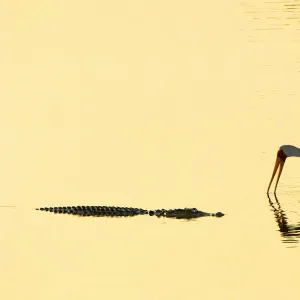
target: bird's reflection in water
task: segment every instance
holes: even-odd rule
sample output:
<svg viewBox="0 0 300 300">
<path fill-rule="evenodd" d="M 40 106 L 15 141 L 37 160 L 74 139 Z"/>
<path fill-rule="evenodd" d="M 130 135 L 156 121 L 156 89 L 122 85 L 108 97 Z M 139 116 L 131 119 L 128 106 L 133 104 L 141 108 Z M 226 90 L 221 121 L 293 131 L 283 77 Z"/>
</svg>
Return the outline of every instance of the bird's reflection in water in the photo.
<svg viewBox="0 0 300 300">
<path fill-rule="evenodd" d="M 278 225 L 279 229 L 281 233 L 283 243 L 292 243 L 294 244 L 299 242 L 300 236 L 300 223 L 294 225 L 288 223 L 288 218 L 285 212 L 281 207 L 281 205 L 276 195 L 274 195 L 275 198 L 275 202 L 272 202 L 272 201 L 269 195 L 268 194 L 269 203 L 274 213 L 275 219 Z"/>
</svg>

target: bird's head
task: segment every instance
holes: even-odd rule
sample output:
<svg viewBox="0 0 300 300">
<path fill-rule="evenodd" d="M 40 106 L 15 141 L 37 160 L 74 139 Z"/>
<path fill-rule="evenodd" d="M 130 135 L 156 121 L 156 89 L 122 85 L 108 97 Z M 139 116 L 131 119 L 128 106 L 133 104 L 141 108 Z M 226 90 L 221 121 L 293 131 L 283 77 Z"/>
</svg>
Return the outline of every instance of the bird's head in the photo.
<svg viewBox="0 0 300 300">
<path fill-rule="evenodd" d="M 268 188 L 267 193 L 269 193 L 269 190 L 273 180 L 278 168 L 279 168 L 278 176 L 277 179 L 274 191 L 275 194 L 276 192 L 276 191 L 278 183 L 285 161 L 287 157 L 300 157 L 300 148 L 290 145 L 284 145 L 280 147 L 277 153 L 277 156 L 274 169 L 273 172 Z"/>
</svg>

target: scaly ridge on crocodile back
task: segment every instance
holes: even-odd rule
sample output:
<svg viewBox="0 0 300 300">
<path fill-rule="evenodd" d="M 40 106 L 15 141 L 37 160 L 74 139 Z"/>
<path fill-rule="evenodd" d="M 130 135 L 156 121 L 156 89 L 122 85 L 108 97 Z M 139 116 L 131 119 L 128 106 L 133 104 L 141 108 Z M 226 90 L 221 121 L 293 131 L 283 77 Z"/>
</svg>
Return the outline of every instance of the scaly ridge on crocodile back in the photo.
<svg viewBox="0 0 300 300">
<path fill-rule="evenodd" d="M 81 216 L 93 216 L 97 217 L 104 216 L 118 217 L 122 216 L 126 217 L 127 216 L 132 216 L 148 214 L 148 211 L 143 209 L 137 208 L 125 207 L 103 206 L 69 206 L 65 207 L 53 207 L 37 208 L 37 210 L 45 211 L 49 211 L 54 213 L 65 214 L 69 214 Z"/>
<path fill-rule="evenodd" d="M 48 211 L 60 214 L 70 214 L 80 216 L 93 216 L 98 217 L 102 216 L 119 217 L 123 216 L 124 217 L 149 214 L 151 216 L 152 216 L 181 219 L 189 219 L 202 217 L 207 216 L 221 217 L 225 215 L 221 212 L 213 213 L 208 213 L 200 211 L 195 208 L 174 209 L 164 210 L 166 209 L 152 210 L 148 211 L 140 208 L 125 207 L 103 206 L 68 206 L 66 207 L 52 207 L 38 208 L 35 210 Z"/>
</svg>

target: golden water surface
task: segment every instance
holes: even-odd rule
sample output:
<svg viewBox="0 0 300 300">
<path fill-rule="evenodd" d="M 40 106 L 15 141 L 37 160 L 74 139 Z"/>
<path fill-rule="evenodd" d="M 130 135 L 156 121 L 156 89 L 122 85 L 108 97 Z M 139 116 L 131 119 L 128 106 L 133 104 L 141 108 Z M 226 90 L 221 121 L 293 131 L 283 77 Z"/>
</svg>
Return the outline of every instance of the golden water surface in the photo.
<svg viewBox="0 0 300 300">
<path fill-rule="evenodd" d="M 300 259 L 300 159 L 288 158 L 278 189 L 277 202 L 273 195 L 268 199 L 266 192 L 278 148 L 282 144 L 300 145 L 300 0 L 272 1 L 143 1 L 139 0 L 107 1 L 30 1 L 2 1 L 0 5 L 0 58 L 1 68 L 0 109 L 1 200 L 0 207 L 1 242 L 0 253 L 0 273 L 1 299 L 44 299 L 230 299 L 299 299 Z M 36 206 L 108 205 L 138 207 L 146 209 L 195 207 L 206 212 L 226 212 L 223 218 L 202 218 L 192 221 L 184 221 L 144 216 L 129 218 L 82 218 L 35 211 Z"/>
</svg>

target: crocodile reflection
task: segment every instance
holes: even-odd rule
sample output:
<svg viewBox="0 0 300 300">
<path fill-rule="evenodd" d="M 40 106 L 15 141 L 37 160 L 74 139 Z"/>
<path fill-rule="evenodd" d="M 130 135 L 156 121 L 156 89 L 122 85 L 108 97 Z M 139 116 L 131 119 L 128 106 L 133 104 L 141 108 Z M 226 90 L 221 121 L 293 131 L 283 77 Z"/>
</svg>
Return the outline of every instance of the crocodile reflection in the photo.
<svg viewBox="0 0 300 300">
<path fill-rule="evenodd" d="M 300 238 L 300 223 L 296 224 L 289 224 L 288 222 L 288 218 L 285 212 L 282 208 L 280 203 L 276 195 L 274 195 L 275 198 L 275 202 L 272 202 L 272 201 L 269 195 L 268 194 L 269 203 L 274 213 L 275 219 L 279 228 L 279 230 L 281 233 L 282 238 L 282 242 L 287 243 L 298 243 Z"/>
</svg>

